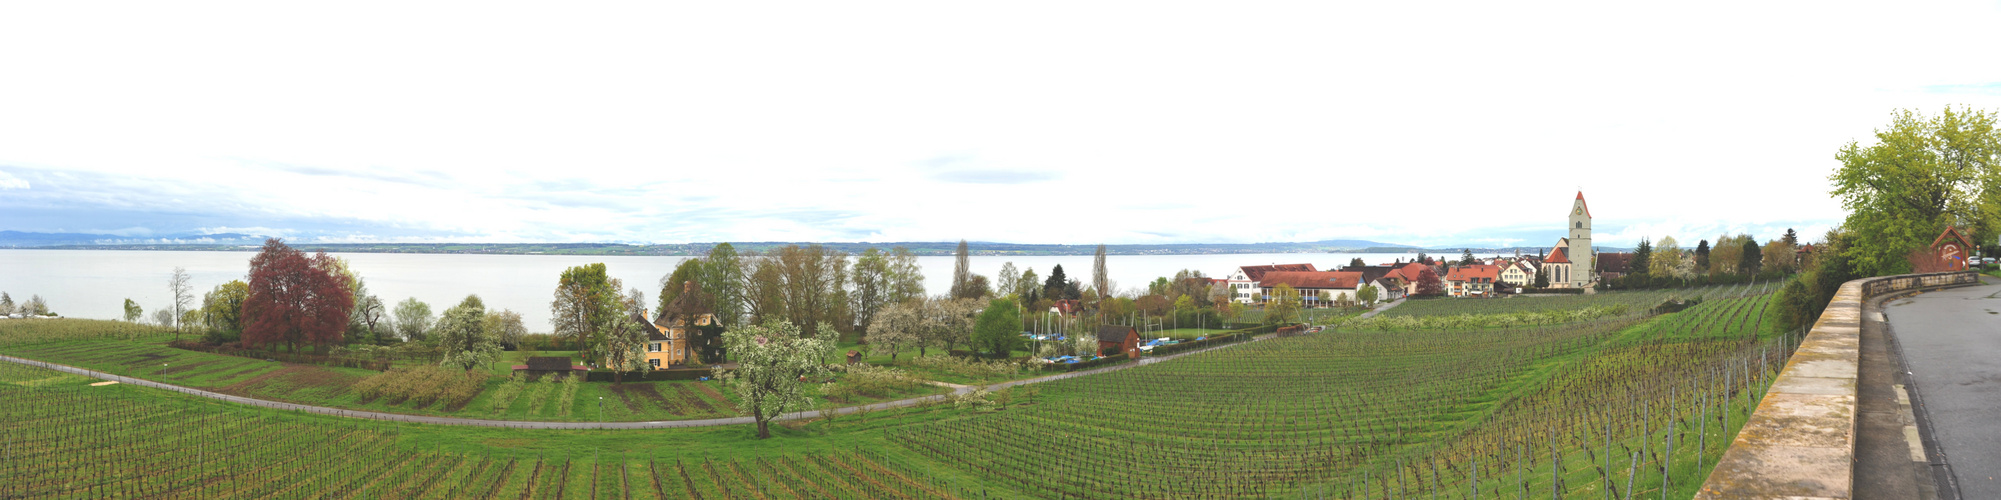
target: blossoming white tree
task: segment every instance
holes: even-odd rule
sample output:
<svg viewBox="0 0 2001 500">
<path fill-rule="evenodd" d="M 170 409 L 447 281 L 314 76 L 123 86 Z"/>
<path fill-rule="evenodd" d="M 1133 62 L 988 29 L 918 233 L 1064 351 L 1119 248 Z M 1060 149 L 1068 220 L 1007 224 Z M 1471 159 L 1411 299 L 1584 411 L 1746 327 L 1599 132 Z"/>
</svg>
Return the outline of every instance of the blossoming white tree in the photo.
<svg viewBox="0 0 2001 500">
<path fill-rule="evenodd" d="M 820 357 L 834 347 L 826 339 L 828 331 L 811 338 L 802 338 L 799 327 L 788 322 L 772 322 L 761 326 L 756 325 L 733 328 L 724 332 L 723 339 L 729 353 L 738 361 L 738 367 L 723 374 L 722 378 L 732 385 L 739 395 L 739 410 L 743 415 L 754 417 L 758 439 L 770 438 L 768 422 L 784 413 L 812 409 L 813 403 L 803 392 L 804 383 L 809 379 L 826 377 L 828 370 L 820 361 Z M 823 323 L 818 328 L 830 331 L 831 325 Z"/>
</svg>

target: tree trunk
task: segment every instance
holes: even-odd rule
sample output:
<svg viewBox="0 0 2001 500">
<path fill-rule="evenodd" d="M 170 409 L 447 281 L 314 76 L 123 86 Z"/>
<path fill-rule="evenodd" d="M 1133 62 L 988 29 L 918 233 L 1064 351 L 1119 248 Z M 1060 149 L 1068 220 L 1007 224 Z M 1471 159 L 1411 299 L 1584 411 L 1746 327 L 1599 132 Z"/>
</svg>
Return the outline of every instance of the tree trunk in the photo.
<svg viewBox="0 0 2001 500">
<path fill-rule="evenodd" d="M 768 427 L 768 422 L 760 415 L 754 417 L 756 420 L 758 439 L 767 439 L 771 436 Z"/>
</svg>

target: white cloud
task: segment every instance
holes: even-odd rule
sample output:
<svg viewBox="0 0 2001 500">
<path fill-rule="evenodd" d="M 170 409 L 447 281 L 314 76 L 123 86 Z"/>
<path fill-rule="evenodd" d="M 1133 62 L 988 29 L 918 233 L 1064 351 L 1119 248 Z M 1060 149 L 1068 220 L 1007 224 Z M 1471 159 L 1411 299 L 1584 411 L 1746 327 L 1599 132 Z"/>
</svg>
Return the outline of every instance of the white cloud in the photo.
<svg viewBox="0 0 2001 500">
<path fill-rule="evenodd" d="M 0 172 L 0 190 L 13 190 L 17 189 L 24 190 L 30 188 L 30 184 L 25 180 L 17 178 L 5 172 Z"/>
<path fill-rule="evenodd" d="M 0 19 L 0 45 L 33 48 L 0 54 L 13 77 L 0 83 L 0 165 L 41 169 L 37 191 L 60 183 L 66 204 L 189 215 L 184 227 L 153 227 L 160 234 L 220 225 L 313 231 L 299 221 L 340 221 L 316 237 L 494 241 L 977 240 L 1053 243 L 1200 241 L 1235 242 L 1361 238 L 1421 244 L 1543 239 L 1498 231 L 1540 227 L 1557 236 L 1575 190 L 1584 190 L 1602 227 L 1628 227 L 1619 237 L 1839 221 L 1842 209 L 1824 193 L 1834 150 L 1884 124 L 1895 107 L 1935 111 L 1949 102 L 2001 109 L 2001 66 L 1975 64 L 2001 16 L 1993 3 L 1399 4 L 1288 3 L 1177 8 L 1152 2 L 989 6 L 924 2 L 772 6 L 637 4 L 541 8 L 392 4 L 331 9 L 262 3 L 198 6 L 133 3 L 111 10 L 60 3 L 11 5 Z M 0 173 L 0 189 L 26 189 L 29 181 Z"/>
</svg>

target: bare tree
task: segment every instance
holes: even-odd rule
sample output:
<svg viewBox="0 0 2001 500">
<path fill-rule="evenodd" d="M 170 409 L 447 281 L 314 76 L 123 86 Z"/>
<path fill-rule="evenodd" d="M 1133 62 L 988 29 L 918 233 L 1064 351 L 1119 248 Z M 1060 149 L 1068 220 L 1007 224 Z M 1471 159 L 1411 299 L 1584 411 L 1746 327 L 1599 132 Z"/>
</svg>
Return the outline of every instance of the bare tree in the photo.
<svg viewBox="0 0 2001 500">
<path fill-rule="evenodd" d="M 185 268 L 176 266 L 173 270 L 170 279 L 170 288 L 173 305 L 170 312 L 172 325 L 175 329 L 177 339 L 182 330 L 178 320 L 184 315 L 188 306 L 192 303 L 193 297 L 190 277 Z"/>
</svg>

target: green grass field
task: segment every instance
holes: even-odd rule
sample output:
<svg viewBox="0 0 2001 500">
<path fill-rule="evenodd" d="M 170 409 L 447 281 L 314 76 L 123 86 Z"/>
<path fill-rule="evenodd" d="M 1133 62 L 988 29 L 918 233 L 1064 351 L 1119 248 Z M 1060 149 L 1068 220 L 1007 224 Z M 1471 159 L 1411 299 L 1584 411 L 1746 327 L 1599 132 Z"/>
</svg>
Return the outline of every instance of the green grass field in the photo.
<svg viewBox="0 0 2001 500">
<path fill-rule="evenodd" d="M 630 431 L 547 431 L 386 424 L 245 408 L 129 386 L 91 387 L 91 379 L 0 363 L 0 440 L 11 450 L 0 467 L 0 497 L 437 498 L 1397 498 L 1544 497 L 1593 499 L 1616 496 L 1689 498 L 1797 340 L 1768 332 L 1766 287 L 1708 290 L 1700 304 L 1678 313 L 1509 329 L 1406 331 L 1337 331 L 1244 344 L 1168 362 L 1013 389 L 984 404 L 944 404 L 775 425 L 773 440 L 755 440 L 750 426 Z M 110 334 L 111 343 L 144 344 Z"/>
</svg>

